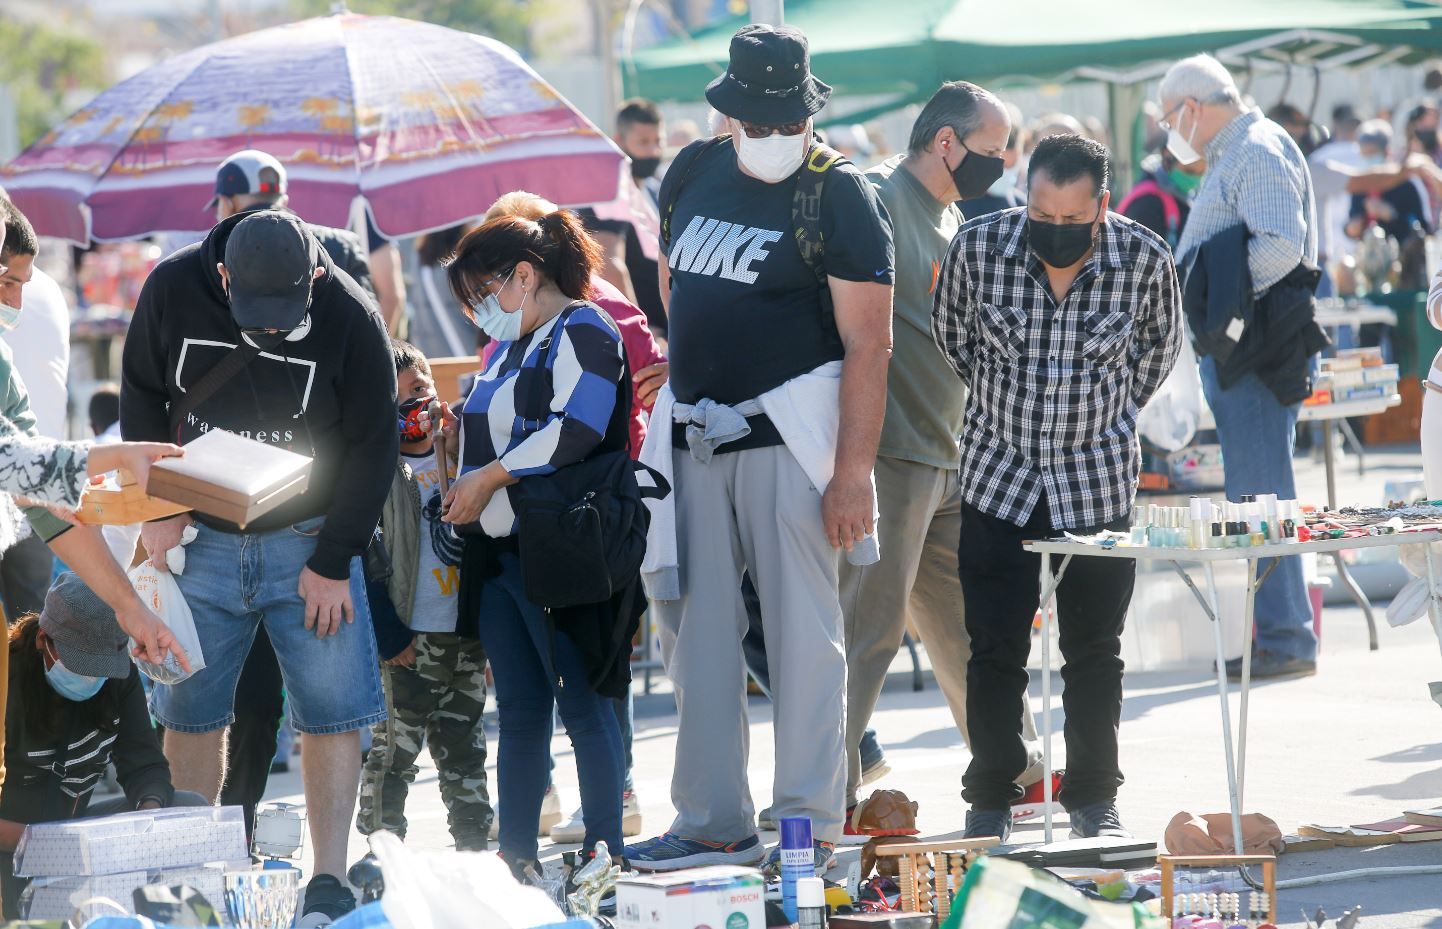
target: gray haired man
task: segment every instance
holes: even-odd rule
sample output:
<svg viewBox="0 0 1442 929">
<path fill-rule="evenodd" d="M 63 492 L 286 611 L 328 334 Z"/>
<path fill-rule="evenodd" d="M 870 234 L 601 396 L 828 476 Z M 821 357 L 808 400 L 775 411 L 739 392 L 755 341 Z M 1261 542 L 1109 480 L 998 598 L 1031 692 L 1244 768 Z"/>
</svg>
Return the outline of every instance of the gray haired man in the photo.
<svg viewBox="0 0 1442 929">
<path fill-rule="evenodd" d="M 879 506 L 888 529 L 880 563 L 863 567 L 842 564 L 840 586 L 845 622 L 848 672 L 847 715 L 848 781 L 844 843 L 861 845 L 870 837 L 857 831 L 855 811 L 863 775 L 859 745 L 910 620 L 917 627 L 960 734 L 967 735 L 966 678 L 970 646 L 962 614 L 957 549 L 961 525 L 959 444 L 966 390 L 931 336 L 933 296 L 938 270 L 969 201 L 984 196 L 1001 175 L 1012 128 L 1007 109 L 993 94 L 974 84 L 958 81 L 942 85 L 913 124 L 908 151 L 867 172 L 892 219 L 896 254 L 893 333 L 894 363 L 889 367 L 886 412 L 875 470 Z M 1030 712 L 1020 720 L 1032 763 L 1018 781 L 1024 786 L 1041 783 L 1041 756 Z"/>
</svg>

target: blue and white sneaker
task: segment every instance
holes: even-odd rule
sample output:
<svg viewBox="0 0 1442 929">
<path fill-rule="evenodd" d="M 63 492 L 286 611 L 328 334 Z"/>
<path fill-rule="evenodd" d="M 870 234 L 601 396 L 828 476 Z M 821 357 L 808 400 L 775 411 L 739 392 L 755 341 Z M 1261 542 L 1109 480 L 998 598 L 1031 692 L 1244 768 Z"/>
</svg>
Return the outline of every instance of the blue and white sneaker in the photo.
<svg viewBox="0 0 1442 929">
<path fill-rule="evenodd" d="M 686 838 L 670 833 L 665 833 L 659 837 L 625 847 L 624 857 L 634 870 L 645 872 L 670 871 L 712 865 L 753 865 L 765 858 L 765 849 L 757 835 L 732 843 L 725 843 Z"/>
<path fill-rule="evenodd" d="M 815 840 L 813 844 L 814 864 L 814 873 L 818 876 L 822 876 L 836 865 L 835 844 Z M 763 867 L 763 871 L 774 876 L 779 876 L 781 869 L 781 849 L 779 845 L 771 849 Z"/>
</svg>

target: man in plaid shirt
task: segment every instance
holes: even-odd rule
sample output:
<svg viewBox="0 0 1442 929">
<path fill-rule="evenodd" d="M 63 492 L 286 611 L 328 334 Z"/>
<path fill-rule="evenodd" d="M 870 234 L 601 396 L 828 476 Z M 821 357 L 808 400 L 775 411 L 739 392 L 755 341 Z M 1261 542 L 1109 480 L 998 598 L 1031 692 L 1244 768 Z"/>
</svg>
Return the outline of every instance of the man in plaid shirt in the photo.
<svg viewBox="0 0 1442 929">
<path fill-rule="evenodd" d="M 1029 205 L 984 217 L 964 225 L 950 245 L 936 288 L 932 333 L 970 392 L 961 441 L 962 525 L 959 556 L 966 624 L 973 648 L 967 671 L 972 761 L 962 781 L 968 803 L 967 837 L 1009 836 L 1009 805 L 1021 794 L 1014 781 L 1027 762 L 1017 719 L 1024 709 L 1031 627 L 1039 600 L 1040 558 L 1023 550 L 1023 540 L 1128 527 L 1139 468 L 1136 416 L 1172 369 L 1182 338 L 1179 289 L 1169 249 L 1154 232 L 1108 211 L 1107 149 L 1078 135 L 1043 139 L 1029 162 Z M 1134 584 L 1135 564 L 1130 560 L 1078 559 L 1070 565 L 1058 592 L 1068 764 L 1060 799 L 1071 815 L 1073 836 L 1124 835 L 1114 803 L 1122 778 L 1116 750 L 1122 695 L 1120 637 Z"/>
</svg>

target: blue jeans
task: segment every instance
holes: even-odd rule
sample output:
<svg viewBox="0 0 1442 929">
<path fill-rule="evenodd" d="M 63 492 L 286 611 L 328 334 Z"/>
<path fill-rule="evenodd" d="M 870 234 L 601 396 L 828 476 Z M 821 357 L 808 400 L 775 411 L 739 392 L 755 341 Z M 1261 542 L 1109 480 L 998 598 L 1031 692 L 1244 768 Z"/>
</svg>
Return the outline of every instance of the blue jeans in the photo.
<svg viewBox="0 0 1442 929">
<path fill-rule="evenodd" d="M 480 603 L 479 634 L 492 666 L 499 717 L 498 798 L 505 815 L 500 820 L 499 850 L 512 860 L 536 858 L 538 825 L 544 792 L 549 780 L 550 744 L 553 727 L 552 707 L 557 707 L 573 747 L 579 781 L 586 833 L 583 848 L 588 850 L 603 839 L 614 855 L 623 849 L 621 829 L 623 754 L 620 733 L 612 703 L 591 689 L 582 657 L 565 632 L 550 633 L 544 611 L 526 599 L 519 561 L 515 554 L 500 554 L 501 575 L 485 581 Z"/>
<path fill-rule="evenodd" d="M 1214 359 L 1205 356 L 1199 360 L 1203 391 L 1215 418 L 1223 456 L 1226 498 L 1235 502 L 1244 494 L 1276 493 L 1282 500 L 1296 497 L 1292 458 L 1294 434 L 1299 406 L 1283 407 L 1254 374 L 1248 374 L 1225 391 L 1218 384 Z M 1257 648 L 1307 660 L 1315 659 L 1317 646 L 1312 611 L 1298 557 L 1259 560 L 1258 575 L 1263 575 L 1274 560 L 1279 564 L 1255 595 Z"/>
<path fill-rule="evenodd" d="M 350 583 L 355 622 L 342 622 L 337 633 L 321 639 L 304 627 L 305 604 L 297 592 L 300 573 L 315 548 L 323 517 L 266 533 L 228 533 L 200 525 L 197 539 L 185 547 L 186 569 L 176 578 L 193 615 L 206 667 L 178 685 L 156 685 L 152 711 L 167 730 L 195 733 L 213 731 L 232 724 L 238 682 L 259 625 L 263 623 L 277 657 L 294 727 L 300 733 L 327 734 L 362 730 L 386 718 L 378 660 L 359 557 L 352 560 Z"/>
</svg>

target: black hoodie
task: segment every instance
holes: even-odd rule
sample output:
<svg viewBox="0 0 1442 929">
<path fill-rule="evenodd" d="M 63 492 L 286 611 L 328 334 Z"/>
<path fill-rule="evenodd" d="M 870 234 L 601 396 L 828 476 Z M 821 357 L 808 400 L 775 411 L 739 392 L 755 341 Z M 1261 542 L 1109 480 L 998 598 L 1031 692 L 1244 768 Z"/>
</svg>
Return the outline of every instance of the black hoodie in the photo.
<svg viewBox="0 0 1442 929">
<path fill-rule="evenodd" d="M 246 532 L 266 532 L 320 516 L 327 517 L 308 567 L 325 578 L 346 579 L 351 558 L 362 553 L 369 543 L 387 495 L 398 450 L 395 370 L 383 321 L 360 287 L 318 248 L 324 276 L 314 284 L 307 319 L 278 348 L 261 354 L 229 382 L 223 385 L 178 427 L 170 421 L 170 408 L 184 398 L 179 385 L 194 385 L 238 344 L 240 337 L 217 268 L 231 229 L 249 214 L 240 214 L 218 223 L 204 241 L 180 250 L 157 265 L 145 283 L 124 346 L 120 422 L 125 440 L 188 442 L 214 427 L 315 457 L 307 493 L 248 525 Z M 197 516 L 208 527 L 235 533 L 239 527 L 210 517 Z"/>
</svg>

